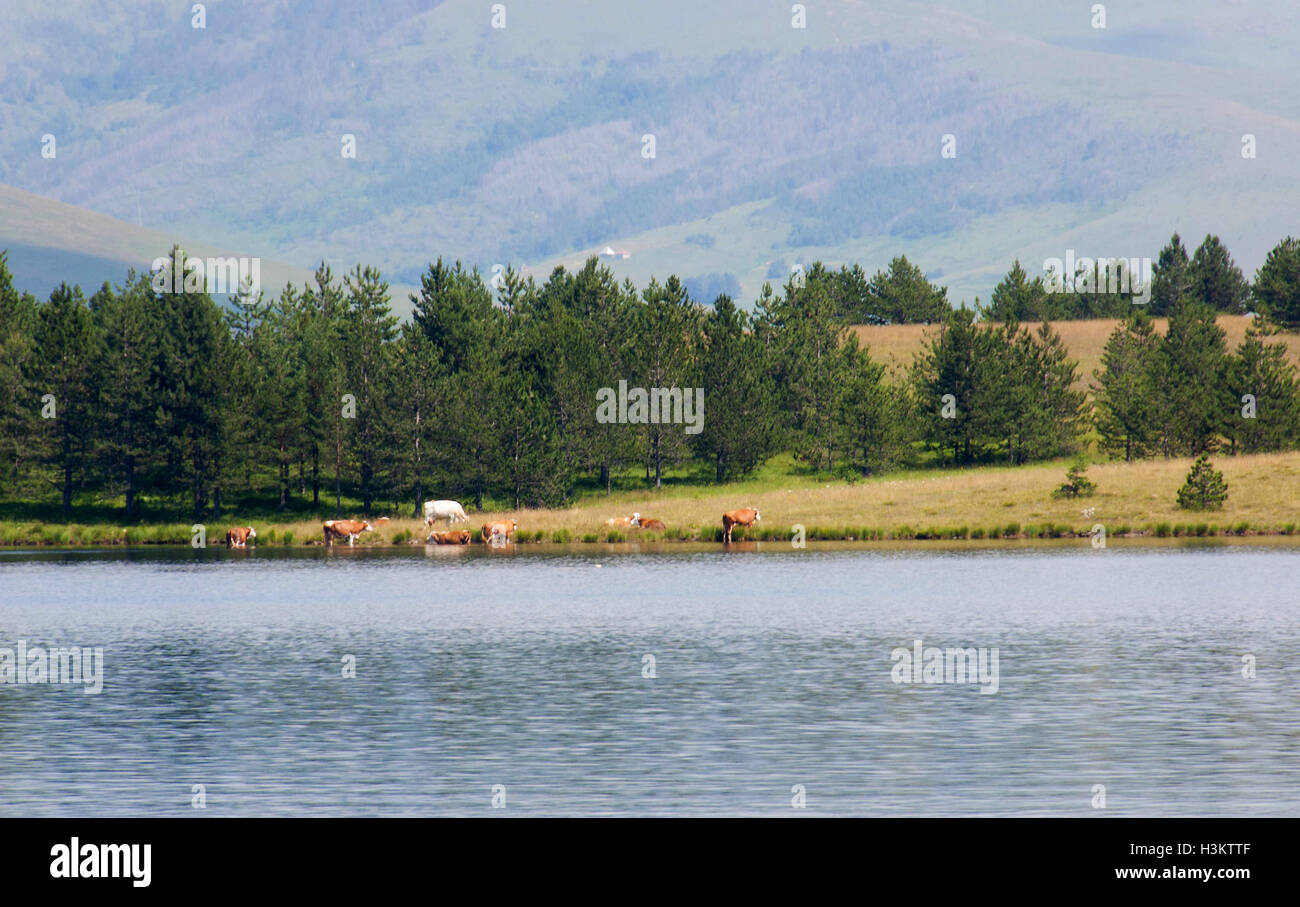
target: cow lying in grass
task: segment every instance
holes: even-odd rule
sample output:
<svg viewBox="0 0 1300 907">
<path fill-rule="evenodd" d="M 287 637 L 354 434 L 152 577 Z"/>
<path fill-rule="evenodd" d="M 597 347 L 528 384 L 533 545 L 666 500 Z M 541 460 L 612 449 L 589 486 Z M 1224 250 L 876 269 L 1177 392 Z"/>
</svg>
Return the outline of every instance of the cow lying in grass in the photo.
<svg viewBox="0 0 1300 907">
<path fill-rule="evenodd" d="M 325 545 L 331 545 L 334 538 L 341 539 L 347 537 L 350 546 L 354 545 L 356 538 L 364 532 L 373 530 L 372 526 L 368 521 L 350 520 L 330 520 L 323 523 Z"/>
<path fill-rule="evenodd" d="M 605 525 L 608 527 L 640 527 L 640 516 L 639 512 L 635 512 L 631 517 L 611 518 L 606 521 Z"/>
<path fill-rule="evenodd" d="M 472 533 L 468 530 L 449 530 L 440 532 L 436 531 L 429 534 L 427 541 L 440 545 L 468 545 L 472 540 Z"/>
<path fill-rule="evenodd" d="M 748 527 L 760 519 L 759 510 L 752 508 L 744 508 L 739 510 L 724 513 L 722 519 L 724 531 L 724 540 L 726 544 L 732 542 L 732 529 L 736 526 Z"/>
<path fill-rule="evenodd" d="M 248 540 L 256 538 L 256 531 L 251 527 L 232 527 L 227 530 L 226 537 L 226 543 L 229 548 L 246 548 Z"/>
<path fill-rule="evenodd" d="M 666 529 L 664 522 L 660 520 L 651 518 L 642 518 L 639 522 L 639 527 L 644 530 L 651 530 L 662 531 Z"/>
</svg>

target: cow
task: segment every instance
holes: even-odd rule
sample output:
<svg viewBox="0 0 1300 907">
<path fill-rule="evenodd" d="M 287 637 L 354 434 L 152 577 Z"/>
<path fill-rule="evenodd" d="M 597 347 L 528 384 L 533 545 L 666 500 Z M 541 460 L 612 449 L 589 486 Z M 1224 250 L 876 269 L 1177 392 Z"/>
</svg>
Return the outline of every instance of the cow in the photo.
<svg viewBox="0 0 1300 907">
<path fill-rule="evenodd" d="M 453 500 L 437 500 L 433 501 L 427 501 L 423 504 L 426 528 L 432 527 L 438 520 L 447 520 L 449 527 L 456 522 L 470 522 L 461 504 Z"/>
<path fill-rule="evenodd" d="M 646 530 L 653 530 L 662 531 L 666 529 L 664 522 L 660 520 L 651 518 L 644 518 L 639 521 L 639 527 Z"/>
<path fill-rule="evenodd" d="M 750 527 L 754 522 L 761 520 L 759 510 L 752 508 L 745 508 L 724 513 L 722 518 L 725 542 L 729 544 L 732 540 L 732 530 L 734 526 Z"/>
<path fill-rule="evenodd" d="M 325 545 L 331 545 L 334 538 L 342 539 L 347 536 L 350 547 L 354 545 L 356 538 L 364 532 L 373 530 L 373 526 L 368 521 L 350 520 L 330 520 L 323 523 Z"/>
<path fill-rule="evenodd" d="M 498 544 L 498 538 L 503 543 L 511 542 L 511 537 L 517 529 L 517 521 L 512 520 L 490 522 L 483 525 L 481 532 L 483 542 L 490 544 Z"/>
<path fill-rule="evenodd" d="M 611 518 L 606 521 L 605 525 L 608 527 L 640 527 L 640 516 L 639 512 L 635 512 L 631 517 Z"/>
<path fill-rule="evenodd" d="M 227 530 L 226 537 L 226 543 L 228 547 L 242 549 L 247 547 L 248 539 L 256 539 L 256 531 L 251 527 L 232 527 Z"/>
<path fill-rule="evenodd" d="M 450 530 L 439 532 L 437 531 L 430 533 L 427 540 L 440 545 L 448 545 L 452 544 L 461 545 L 468 545 L 472 540 L 472 533 L 467 530 Z"/>
</svg>

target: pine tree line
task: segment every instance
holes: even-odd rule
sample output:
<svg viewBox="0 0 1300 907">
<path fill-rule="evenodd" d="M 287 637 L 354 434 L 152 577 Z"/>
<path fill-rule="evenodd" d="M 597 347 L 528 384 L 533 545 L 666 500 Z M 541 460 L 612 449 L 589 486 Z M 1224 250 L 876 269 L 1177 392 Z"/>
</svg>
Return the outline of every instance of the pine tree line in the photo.
<svg viewBox="0 0 1300 907">
<path fill-rule="evenodd" d="M 542 284 L 508 269 L 494 287 L 462 264 L 430 264 L 404 324 L 391 311 L 388 286 L 376 270 L 360 266 L 339 278 L 322 264 L 306 287 L 288 287 L 274 300 L 244 293 L 226 308 L 196 290 L 157 291 L 149 274 L 131 273 L 119 287 L 106 284 L 87 299 L 79 288 L 60 285 L 45 302 L 16 291 L 0 254 L 0 383 L 11 397 L 0 413 L 0 495 L 58 501 L 68 517 L 76 500 L 122 501 L 128 520 L 139 517 L 143 503 L 215 517 L 232 497 L 261 506 L 338 513 L 346 496 L 369 513 L 377 502 L 397 502 L 413 516 L 426 497 L 453 497 L 473 506 L 557 506 L 634 469 L 653 488 L 683 464 L 720 483 L 749 474 L 778 452 L 789 452 L 811 472 L 853 477 L 925 460 L 1021 463 L 1079 450 L 1086 433 L 1095 428 L 1104 450 L 1121 457 L 1283 449 L 1300 442 L 1300 393 L 1283 348 L 1255 329 L 1231 355 L 1209 307 L 1188 292 L 1176 300 L 1163 338 L 1140 306 L 1115 330 L 1096 376 L 1095 406 L 1078 387 L 1078 367 L 1049 323 L 1030 331 L 1015 320 L 979 321 L 975 310 L 951 307 L 903 260 L 871 290 L 858 271 L 811 266 L 778 289 L 766 285 L 751 314 L 724 295 L 702 305 L 674 276 L 638 289 L 592 259 L 573 273 L 558 267 Z M 908 370 L 892 373 L 859 345 L 843 313 L 864 284 L 870 296 L 940 300 L 928 343 Z M 620 383 L 649 388 L 703 388 L 704 413 L 697 435 L 677 424 L 607 422 L 597 418 L 596 392 Z"/>
<path fill-rule="evenodd" d="M 1174 234 L 1153 263 L 1148 294 L 1137 291 L 1146 275 L 1132 273 L 1130 263 L 1122 259 L 1105 264 L 1080 265 L 1068 286 L 1054 286 L 1042 275 L 1030 278 L 1018 259 L 994 290 L 984 317 L 990 320 L 1034 321 L 1126 317 L 1137 300 L 1154 317 L 1168 316 L 1185 301 L 1199 302 L 1220 314 L 1244 314 L 1252 310 L 1279 324 L 1300 325 L 1300 240 L 1288 236 L 1274 247 L 1249 283 L 1217 235 L 1208 235 L 1190 257 L 1180 235 Z"/>
</svg>

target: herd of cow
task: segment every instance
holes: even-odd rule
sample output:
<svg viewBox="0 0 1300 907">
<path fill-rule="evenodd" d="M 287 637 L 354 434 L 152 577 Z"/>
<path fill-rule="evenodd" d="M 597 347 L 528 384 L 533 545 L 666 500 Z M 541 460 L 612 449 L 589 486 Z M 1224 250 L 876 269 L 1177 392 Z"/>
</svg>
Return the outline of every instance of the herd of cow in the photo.
<svg viewBox="0 0 1300 907">
<path fill-rule="evenodd" d="M 451 528 L 457 522 L 469 523 L 469 519 L 459 502 L 448 500 L 424 502 L 425 527 L 428 532 L 426 542 L 441 545 L 468 545 L 474 540 L 471 530 L 458 530 Z M 323 523 L 324 542 L 328 547 L 336 540 L 347 539 L 351 547 L 360 535 L 375 528 L 369 521 L 349 519 L 345 520 L 328 520 Z M 493 545 L 510 543 L 518 527 L 516 520 L 500 520 L 486 523 L 480 528 L 482 542 Z M 753 507 L 723 513 L 724 541 L 729 544 L 732 540 L 732 531 L 735 526 L 748 527 L 760 519 L 759 511 Z M 642 517 L 639 512 L 634 512 L 630 517 L 612 518 L 606 521 L 607 527 L 624 527 L 663 531 L 666 527 L 662 520 Z M 255 539 L 257 534 L 253 527 L 231 527 L 226 534 L 226 547 L 246 549 L 249 539 Z M 444 532 L 433 529 L 440 520 L 446 520 L 448 527 Z M 389 521 L 386 516 L 376 521 L 382 523 Z"/>
</svg>

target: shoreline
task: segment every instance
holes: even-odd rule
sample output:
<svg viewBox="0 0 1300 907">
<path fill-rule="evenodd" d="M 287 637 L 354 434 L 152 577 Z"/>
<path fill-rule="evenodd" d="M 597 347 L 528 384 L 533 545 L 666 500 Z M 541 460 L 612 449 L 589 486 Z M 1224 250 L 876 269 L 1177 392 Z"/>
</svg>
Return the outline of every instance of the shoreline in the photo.
<svg viewBox="0 0 1300 907">
<path fill-rule="evenodd" d="M 931 527 L 913 530 L 909 527 L 877 528 L 805 527 L 805 546 L 908 547 L 934 543 L 952 543 L 953 547 L 1028 547 L 1063 542 L 1094 542 L 1090 529 L 1050 525 L 1018 527 L 1011 525 L 989 529 Z M 173 547 L 226 549 L 225 540 L 211 537 L 202 545 L 193 545 L 190 528 L 168 524 L 123 528 L 25 522 L 26 532 L 0 535 L 0 549 L 81 550 L 132 550 Z M 579 536 L 564 530 L 520 530 L 508 547 L 548 549 L 652 545 L 660 547 L 695 546 L 725 550 L 720 527 L 711 532 L 682 530 L 668 532 L 609 530 Z M 1235 541 L 1246 539 L 1288 540 L 1300 547 L 1300 530 L 1294 525 L 1268 527 L 1198 522 L 1119 528 L 1105 533 L 1104 542 Z M 477 548 L 492 550 L 473 528 L 474 540 L 470 545 L 441 545 L 426 541 L 423 536 L 393 522 L 396 529 L 361 536 L 353 547 L 339 541 L 327 547 L 320 536 L 300 538 L 290 529 L 263 525 L 256 540 L 245 549 L 309 550 L 325 548 L 383 550 L 406 548 L 454 549 Z M 733 531 L 733 546 L 761 543 L 787 545 L 796 550 L 792 527 L 770 527 Z"/>
</svg>

